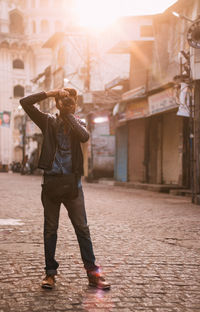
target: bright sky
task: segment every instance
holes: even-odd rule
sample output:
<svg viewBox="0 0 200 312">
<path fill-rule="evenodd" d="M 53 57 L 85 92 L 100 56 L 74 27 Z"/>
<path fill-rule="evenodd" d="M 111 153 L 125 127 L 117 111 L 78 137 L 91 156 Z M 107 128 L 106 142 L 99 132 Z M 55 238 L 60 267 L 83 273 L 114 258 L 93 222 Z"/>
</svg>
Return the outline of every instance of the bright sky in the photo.
<svg viewBox="0 0 200 312">
<path fill-rule="evenodd" d="M 100 28 L 105 27 L 112 23 L 115 19 L 121 16 L 146 15 L 149 15 L 159 13 L 161 13 L 167 8 L 178 0 L 76 0 L 77 4 L 76 10 L 81 26 Z"/>
</svg>

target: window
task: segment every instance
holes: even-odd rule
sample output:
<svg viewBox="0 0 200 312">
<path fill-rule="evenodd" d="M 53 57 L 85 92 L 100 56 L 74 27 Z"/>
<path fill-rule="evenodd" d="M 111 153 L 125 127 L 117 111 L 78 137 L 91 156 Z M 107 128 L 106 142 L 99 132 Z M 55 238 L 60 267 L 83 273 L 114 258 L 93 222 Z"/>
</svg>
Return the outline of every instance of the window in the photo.
<svg viewBox="0 0 200 312">
<path fill-rule="evenodd" d="M 140 33 L 141 37 L 153 37 L 153 29 L 152 25 L 144 25 L 140 27 Z"/>
<path fill-rule="evenodd" d="M 23 17 L 17 12 L 12 12 L 10 15 L 10 32 L 12 33 L 16 33 L 23 34 L 24 32 L 23 21 Z"/>
<path fill-rule="evenodd" d="M 23 61 L 19 59 L 15 59 L 13 62 L 13 68 L 20 69 L 24 69 L 24 65 Z"/>
<path fill-rule="evenodd" d="M 41 22 L 41 32 L 43 33 L 47 33 L 49 31 L 49 27 L 48 22 L 49 21 L 43 20 Z"/>
<path fill-rule="evenodd" d="M 13 90 L 13 93 L 14 97 L 23 97 L 24 95 L 24 87 L 20 85 L 16 85 Z"/>
</svg>

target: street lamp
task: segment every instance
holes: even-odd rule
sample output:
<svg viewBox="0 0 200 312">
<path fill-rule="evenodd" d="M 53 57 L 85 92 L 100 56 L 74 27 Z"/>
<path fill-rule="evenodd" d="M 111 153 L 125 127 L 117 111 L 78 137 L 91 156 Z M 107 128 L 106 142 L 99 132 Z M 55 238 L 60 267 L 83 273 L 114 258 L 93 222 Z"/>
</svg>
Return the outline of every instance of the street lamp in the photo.
<svg viewBox="0 0 200 312">
<path fill-rule="evenodd" d="M 193 23 L 193 21 L 187 17 L 181 14 L 174 11 L 171 13 L 178 18 L 181 18 Z"/>
<path fill-rule="evenodd" d="M 196 49 L 200 49 L 200 16 L 199 14 L 195 20 L 191 20 L 191 19 L 181 14 L 174 11 L 171 13 L 178 18 L 184 19 L 185 20 L 193 24 L 188 28 L 187 36 L 188 44 L 192 47 Z"/>
</svg>

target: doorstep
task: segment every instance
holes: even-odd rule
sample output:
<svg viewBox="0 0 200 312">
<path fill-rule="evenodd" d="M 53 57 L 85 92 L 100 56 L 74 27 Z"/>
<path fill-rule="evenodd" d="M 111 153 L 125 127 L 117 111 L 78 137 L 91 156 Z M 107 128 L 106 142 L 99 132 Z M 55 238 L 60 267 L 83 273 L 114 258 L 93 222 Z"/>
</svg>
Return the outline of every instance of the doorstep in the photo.
<svg viewBox="0 0 200 312">
<path fill-rule="evenodd" d="M 170 193 L 172 195 L 181 196 L 192 197 L 192 191 L 189 189 L 174 189 L 172 190 L 171 188 Z"/>
<path fill-rule="evenodd" d="M 110 178 L 102 178 L 98 179 L 98 182 L 99 184 L 108 185 L 114 186 L 116 181 Z"/>
<path fill-rule="evenodd" d="M 117 181 L 113 179 L 109 178 L 101 178 L 92 182 L 97 183 L 104 185 L 117 186 L 128 188 L 139 189 L 151 191 L 156 192 L 166 193 L 170 193 L 172 195 L 191 196 L 191 191 L 180 187 L 180 185 L 164 184 L 151 184 L 147 183 L 131 182 L 125 182 Z"/>
<path fill-rule="evenodd" d="M 146 183 L 132 182 L 123 182 L 115 181 L 114 184 L 116 186 L 122 186 L 128 188 L 140 189 L 152 191 L 156 192 L 169 193 L 172 191 L 170 190 L 180 190 L 180 185 L 176 185 L 160 184 L 150 184 Z"/>
</svg>

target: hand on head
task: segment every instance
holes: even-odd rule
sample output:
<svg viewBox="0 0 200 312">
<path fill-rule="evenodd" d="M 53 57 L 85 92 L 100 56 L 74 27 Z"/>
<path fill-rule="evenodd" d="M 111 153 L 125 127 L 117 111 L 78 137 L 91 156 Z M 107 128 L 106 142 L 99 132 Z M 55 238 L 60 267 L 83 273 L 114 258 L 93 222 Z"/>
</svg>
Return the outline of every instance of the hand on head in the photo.
<svg viewBox="0 0 200 312">
<path fill-rule="evenodd" d="M 78 92 L 74 89 L 70 88 L 66 88 L 61 90 L 60 91 L 58 97 L 56 97 L 56 106 L 60 111 L 61 117 L 65 115 L 70 113 L 74 114 L 76 109 L 77 93 Z"/>
<path fill-rule="evenodd" d="M 59 89 L 57 95 L 55 95 L 59 98 L 67 97 L 71 94 L 69 92 L 64 89 Z"/>
<path fill-rule="evenodd" d="M 67 90 L 63 89 L 55 89 L 53 90 L 47 91 L 46 93 L 47 97 L 55 97 L 55 98 L 59 97 L 63 98 L 61 97 L 69 96 L 69 92 Z"/>
<path fill-rule="evenodd" d="M 56 102 L 56 106 L 60 112 L 62 117 L 63 116 L 66 114 L 72 113 L 73 114 L 75 113 L 77 97 L 77 91 L 73 88 L 64 88 L 62 89 L 57 89 L 50 91 L 46 92 L 47 96 L 55 97 Z"/>
</svg>

